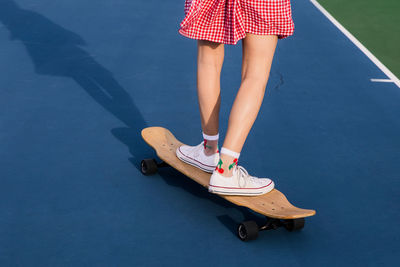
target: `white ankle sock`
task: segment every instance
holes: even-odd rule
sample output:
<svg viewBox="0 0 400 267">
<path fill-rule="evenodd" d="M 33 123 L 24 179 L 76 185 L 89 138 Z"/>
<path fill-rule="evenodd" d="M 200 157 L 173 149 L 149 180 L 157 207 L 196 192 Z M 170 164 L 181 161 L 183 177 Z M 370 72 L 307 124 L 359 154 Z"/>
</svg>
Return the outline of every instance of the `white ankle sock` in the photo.
<svg viewBox="0 0 400 267">
<path fill-rule="evenodd" d="M 234 158 L 232 163 L 225 165 L 229 170 L 236 165 L 237 165 L 238 159 L 240 155 L 240 153 L 233 151 L 222 146 L 220 154 L 225 154 L 230 156 Z M 218 164 L 216 168 L 216 172 L 217 171 L 222 174 L 223 172 L 224 174 L 224 169 L 221 167 L 223 163 L 221 159 L 220 159 Z M 231 177 L 234 175 L 232 174 L 230 177 Z"/>
<path fill-rule="evenodd" d="M 219 138 L 219 133 L 216 135 L 208 135 L 203 132 L 202 131 L 203 138 L 207 140 L 213 141 L 214 140 L 218 140 Z"/>
<path fill-rule="evenodd" d="M 207 145 L 207 141 L 217 141 L 217 153 L 219 152 L 218 147 L 219 132 L 217 135 L 208 135 L 203 132 L 202 133 L 204 140 L 204 152 L 206 149 Z M 209 157 L 213 156 L 215 155 L 209 155 Z M 211 148 L 210 146 L 207 147 Z"/>
<path fill-rule="evenodd" d="M 220 152 L 221 154 L 225 154 L 233 157 L 237 159 L 239 159 L 240 153 L 235 152 L 224 147 L 222 147 Z"/>
</svg>

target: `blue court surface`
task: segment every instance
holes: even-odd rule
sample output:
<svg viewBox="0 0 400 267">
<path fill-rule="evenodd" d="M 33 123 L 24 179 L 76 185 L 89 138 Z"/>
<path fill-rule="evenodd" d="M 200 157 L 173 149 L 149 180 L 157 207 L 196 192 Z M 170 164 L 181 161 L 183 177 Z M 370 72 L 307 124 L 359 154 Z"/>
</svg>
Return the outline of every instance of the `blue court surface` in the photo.
<svg viewBox="0 0 400 267">
<path fill-rule="evenodd" d="M 395 266 L 400 248 L 399 206 L 400 200 L 400 89 L 394 83 L 372 83 L 370 78 L 387 78 L 377 67 L 307 0 L 291 1 L 296 35 L 279 41 L 263 105 L 241 155 L 240 162 L 252 175 L 272 177 L 277 186 L 296 206 L 315 209 L 317 214 L 307 220 L 303 231 L 291 233 L 284 229 L 262 232 L 257 240 L 247 243 L 236 237 L 236 223 L 255 215 L 210 194 L 203 188 L 171 168 L 163 168 L 154 176 L 143 176 L 140 171 L 140 160 L 155 156 L 155 152 L 141 140 L 140 132 L 143 127 L 163 126 L 171 130 L 181 142 L 194 145 L 202 141 L 196 89 L 196 42 L 177 34 L 178 26 L 184 15 L 183 0 L 107 0 L 87 1 L 65 0 L 0 0 L 0 266 L 339 266 Z M 221 141 L 225 134 L 230 109 L 240 82 L 241 42 L 236 46 L 226 46 L 226 56 L 222 76 Z"/>
</svg>

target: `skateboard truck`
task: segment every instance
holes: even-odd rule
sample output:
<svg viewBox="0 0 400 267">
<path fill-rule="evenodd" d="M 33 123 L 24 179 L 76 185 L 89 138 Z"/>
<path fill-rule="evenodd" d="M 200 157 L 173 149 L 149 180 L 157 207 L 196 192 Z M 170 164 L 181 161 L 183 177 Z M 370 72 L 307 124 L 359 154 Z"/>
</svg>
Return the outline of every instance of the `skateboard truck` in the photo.
<svg viewBox="0 0 400 267">
<path fill-rule="evenodd" d="M 245 221 L 240 224 L 237 229 L 237 233 L 239 238 L 243 241 L 247 241 L 257 239 L 259 231 L 270 230 L 275 230 L 281 227 L 285 227 L 289 231 L 295 231 L 300 230 L 304 228 L 305 222 L 305 218 L 291 219 L 284 219 L 284 220 L 266 217 L 267 221 L 264 225 L 260 226 L 254 221 Z"/>
</svg>

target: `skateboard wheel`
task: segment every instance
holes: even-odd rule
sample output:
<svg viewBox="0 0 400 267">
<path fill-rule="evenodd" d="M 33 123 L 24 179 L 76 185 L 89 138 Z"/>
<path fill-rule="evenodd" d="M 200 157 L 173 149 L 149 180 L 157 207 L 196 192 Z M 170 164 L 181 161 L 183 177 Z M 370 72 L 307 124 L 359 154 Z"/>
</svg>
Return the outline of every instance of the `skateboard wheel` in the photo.
<svg viewBox="0 0 400 267">
<path fill-rule="evenodd" d="M 157 161 L 156 163 L 155 159 L 145 159 L 141 161 L 141 172 L 145 175 L 151 175 L 156 173 L 158 168 L 157 165 Z"/>
<path fill-rule="evenodd" d="M 305 223 L 305 219 L 303 218 L 297 218 L 299 219 L 295 219 L 285 220 L 284 223 L 285 228 L 289 231 L 293 231 L 302 230 L 300 229 L 304 228 Z"/>
<path fill-rule="evenodd" d="M 256 239 L 258 236 L 259 228 L 256 222 L 254 221 L 246 221 L 239 224 L 237 231 L 238 237 L 243 241 L 247 241 Z"/>
</svg>

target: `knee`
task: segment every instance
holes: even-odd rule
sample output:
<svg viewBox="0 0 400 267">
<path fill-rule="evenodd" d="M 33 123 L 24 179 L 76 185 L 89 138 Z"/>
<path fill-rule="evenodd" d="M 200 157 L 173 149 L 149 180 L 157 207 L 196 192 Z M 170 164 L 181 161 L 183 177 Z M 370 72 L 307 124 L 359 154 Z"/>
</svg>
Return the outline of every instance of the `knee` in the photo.
<svg viewBox="0 0 400 267">
<path fill-rule="evenodd" d="M 223 58 L 222 60 L 220 57 L 213 55 L 199 55 L 198 59 L 198 63 L 199 67 L 203 67 L 211 69 L 220 70 L 221 70 L 223 62 Z"/>
<path fill-rule="evenodd" d="M 241 84 L 247 84 L 252 86 L 250 87 L 259 88 L 265 90 L 267 83 L 268 79 L 268 75 L 266 74 L 244 74 L 243 76 L 242 74 L 242 79 Z"/>
<path fill-rule="evenodd" d="M 204 66 L 210 68 L 212 68 L 221 69 L 224 59 L 224 50 L 220 47 L 215 49 L 209 46 L 203 46 L 205 47 L 200 47 L 198 51 L 198 56 L 197 60 L 199 66 Z"/>
</svg>

